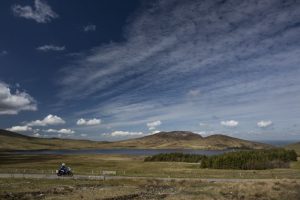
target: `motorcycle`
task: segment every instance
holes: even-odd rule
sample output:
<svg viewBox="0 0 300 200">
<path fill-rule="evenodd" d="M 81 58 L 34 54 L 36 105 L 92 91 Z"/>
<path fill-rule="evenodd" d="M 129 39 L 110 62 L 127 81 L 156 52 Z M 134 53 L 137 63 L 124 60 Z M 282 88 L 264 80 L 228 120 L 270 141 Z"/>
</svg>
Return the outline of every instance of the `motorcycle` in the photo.
<svg viewBox="0 0 300 200">
<path fill-rule="evenodd" d="M 73 176 L 73 174 L 71 170 L 71 168 L 67 167 L 68 168 L 56 170 L 57 177 L 58 176 Z"/>
</svg>

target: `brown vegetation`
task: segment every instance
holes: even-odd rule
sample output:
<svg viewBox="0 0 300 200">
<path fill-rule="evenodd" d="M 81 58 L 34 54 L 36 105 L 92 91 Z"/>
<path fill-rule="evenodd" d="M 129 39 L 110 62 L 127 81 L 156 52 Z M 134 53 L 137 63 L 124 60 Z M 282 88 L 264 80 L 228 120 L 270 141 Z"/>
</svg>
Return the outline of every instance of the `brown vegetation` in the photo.
<svg viewBox="0 0 300 200">
<path fill-rule="evenodd" d="M 236 200 L 243 200 L 241 199 L 254 200 L 282 199 L 297 200 L 300 195 L 300 182 L 297 180 L 258 180 L 247 182 L 231 182 L 217 183 L 202 181 L 170 181 L 148 180 L 111 180 L 107 181 L 63 180 L 38 180 L 24 179 L 20 180 L 12 179 L 0 179 L 0 198 L 8 200 L 17 199 L 55 199 L 60 200 L 71 199 L 75 200 L 80 199 L 118 200 L 145 200 L 150 199 L 181 200 L 198 199 L 209 200 L 216 199 L 223 200 L 227 199 Z"/>
<path fill-rule="evenodd" d="M 100 142 L 85 140 L 77 140 L 53 138 L 38 138 L 30 137 L 4 130 L 0 130 L 0 150 L 22 150 L 55 149 L 79 149 L 124 148 L 128 148 L 171 149 L 204 149 L 219 150 L 236 148 L 234 149 L 260 149 L 271 148 L 270 145 L 244 140 L 223 135 L 214 135 L 203 138 L 198 134 L 184 131 L 162 132 L 156 134 L 134 139 L 114 142 Z"/>
</svg>

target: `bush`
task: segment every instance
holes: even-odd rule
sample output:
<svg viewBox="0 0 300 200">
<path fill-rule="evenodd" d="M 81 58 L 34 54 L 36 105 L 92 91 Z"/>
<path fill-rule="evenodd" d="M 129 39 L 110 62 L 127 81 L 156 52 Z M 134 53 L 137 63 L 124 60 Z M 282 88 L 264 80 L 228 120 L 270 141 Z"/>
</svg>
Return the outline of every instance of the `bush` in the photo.
<svg viewBox="0 0 300 200">
<path fill-rule="evenodd" d="M 244 151 L 225 153 L 225 154 L 208 157 L 202 160 L 201 164 L 201 168 L 227 169 L 243 169 L 247 170 L 254 169 L 266 169 L 277 168 L 288 167 L 290 161 L 297 161 L 297 155 L 294 150 L 276 149 L 271 149 L 269 150 L 258 150 Z"/>
<path fill-rule="evenodd" d="M 152 161 L 161 162 L 183 162 L 196 163 L 201 161 L 205 158 L 207 158 L 207 156 L 203 155 L 190 154 L 176 153 L 163 153 L 159 154 L 147 157 L 143 160 L 146 162 Z"/>
<path fill-rule="evenodd" d="M 221 155 L 210 156 L 190 154 L 176 153 L 163 153 L 147 157 L 143 160 L 146 162 L 152 161 L 159 162 L 179 162 L 200 163 L 201 168 L 226 169 L 242 169 L 246 170 L 255 169 L 267 169 L 288 167 L 290 161 L 297 161 L 297 153 L 293 150 L 288 150 L 277 148 L 279 149 L 259 150 L 250 150 L 233 152 L 225 153 Z"/>
</svg>

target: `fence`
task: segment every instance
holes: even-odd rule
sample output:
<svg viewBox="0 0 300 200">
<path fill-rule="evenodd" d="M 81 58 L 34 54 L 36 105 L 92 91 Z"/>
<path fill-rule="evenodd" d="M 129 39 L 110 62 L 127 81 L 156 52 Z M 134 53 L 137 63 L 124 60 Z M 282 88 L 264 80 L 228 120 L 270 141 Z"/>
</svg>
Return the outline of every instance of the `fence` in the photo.
<svg viewBox="0 0 300 200">
<path fill-rule="evenodd" d="M 51 170 L 47 169 L 0 169 L 0 173 L 5 174 L 56 174 L 56 169 Z M 90 175 L 108 175 L 113 176 L 120 175 L 124 175 L 127 173 L 124 171 L 120 171 L 102 170 L 83 170 L 77 171 L 73 169 L 72 168 L 72 172 L 75 174 Z"/>
</svg>

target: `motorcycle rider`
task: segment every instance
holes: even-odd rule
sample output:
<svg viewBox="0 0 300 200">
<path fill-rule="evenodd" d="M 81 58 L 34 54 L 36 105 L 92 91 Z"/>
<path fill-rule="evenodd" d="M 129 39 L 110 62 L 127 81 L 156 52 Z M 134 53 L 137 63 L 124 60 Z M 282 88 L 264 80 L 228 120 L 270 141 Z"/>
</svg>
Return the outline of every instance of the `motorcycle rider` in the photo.
<svg viewBox="0 0 300 200">
<path fill-rule="evenodd" d="M 62 163 L 61 166 L 60 170 L 63 170 L 61 171 L 67 172 L 67 166 L 66 168 L 65 163 Z"/>
<path fill-rule="evenodd" d="M 73 174 L 71 170 L 71 168 L 66 166 L 65 163 L 62 163 L 59 169 L 60 170 L 56 170 L 57 175 L 60 176 L 66 175 L 69 176 L 73 176 Z"/>
</svg>

